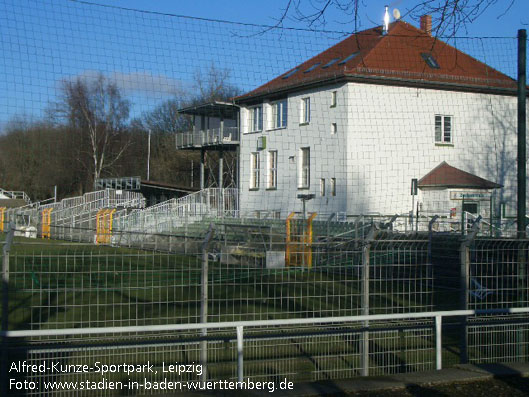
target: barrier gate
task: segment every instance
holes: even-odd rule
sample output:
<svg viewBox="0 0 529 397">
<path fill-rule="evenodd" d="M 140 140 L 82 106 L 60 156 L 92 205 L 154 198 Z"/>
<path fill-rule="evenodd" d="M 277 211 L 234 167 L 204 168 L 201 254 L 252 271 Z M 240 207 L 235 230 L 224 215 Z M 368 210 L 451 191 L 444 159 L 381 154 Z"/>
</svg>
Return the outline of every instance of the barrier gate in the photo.
<svg viewBox="0 0 529 397">
<path fill-rule="evenodd" d="M 113 215 L 117 209 L 102 209 L 97 212 L 96 223 L 96 235 L 95 244 L 110 244 L 111 242 L 112 231 Z"/>
<path fill-rule="evenodd" d="M 313 232 L 313 221 L 317 214 L 313 212 L 308 219 L 295 219 L 296 213 L 292 212 L 286 219 L 286 237 L 285 260 L 285 266 L 302 266 L 310 268 L 312 267 L 312 254 Z"/>
</svg>

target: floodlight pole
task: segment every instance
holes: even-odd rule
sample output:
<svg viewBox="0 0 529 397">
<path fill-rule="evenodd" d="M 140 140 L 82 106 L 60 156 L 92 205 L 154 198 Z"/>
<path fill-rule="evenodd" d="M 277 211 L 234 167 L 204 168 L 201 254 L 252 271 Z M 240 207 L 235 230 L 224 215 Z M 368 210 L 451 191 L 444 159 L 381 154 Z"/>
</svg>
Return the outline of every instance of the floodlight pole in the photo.
<svg viewBox="0 0 529 397">
<path fill-rule="evenodd" d="M 526 99 L 527 95 L 526 82 L 526 77 L 527 31 L 521 28 L 518 32 L 518 140 L 517 144 L 518 148 L 517 169 L 517 233 L 518 238 L 526 238 L 526 143 Z"/>
</svg>

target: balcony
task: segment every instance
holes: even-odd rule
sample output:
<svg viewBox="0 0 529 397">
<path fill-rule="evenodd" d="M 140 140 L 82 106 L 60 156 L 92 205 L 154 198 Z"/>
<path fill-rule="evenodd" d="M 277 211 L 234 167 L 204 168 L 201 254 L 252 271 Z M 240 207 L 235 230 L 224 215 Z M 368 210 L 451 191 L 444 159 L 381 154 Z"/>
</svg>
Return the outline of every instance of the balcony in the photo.
<svg viewBox="0 0 529 397">
<path fill-rule="evenodd" d="M 235 148 L 239 143 L 239 131 L 238 127 L 225 127 L 221 128 L 217 128 L 200 131 L 193 131 L 176 134 L 176 149 L 193 149 L 221 147 L 228 148 L 228 149 Z"/>
</svg>

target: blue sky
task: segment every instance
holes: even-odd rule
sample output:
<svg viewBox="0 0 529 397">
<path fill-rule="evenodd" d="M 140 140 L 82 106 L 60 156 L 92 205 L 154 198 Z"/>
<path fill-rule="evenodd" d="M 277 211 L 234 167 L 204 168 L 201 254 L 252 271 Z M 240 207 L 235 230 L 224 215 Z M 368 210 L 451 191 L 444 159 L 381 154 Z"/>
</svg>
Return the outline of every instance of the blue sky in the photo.
<svg viewBox="0 0 529 397">
<path fill-rule="evenodd" d="M 138 117 L 170 98 L 184 96 L 196 91 L 197 75 L 206 76 L 212 67 L 226 72 L 230 83 L 245 92 L 252 89 L 322 51 L 344 37 L 344 33 L 326 33 L 301 30 L 274 30 L 263 32 L 263 28 L 247 24 L 273 25 L 286 5 L 287 0 L 241 1 L 196 0 L 192 1 L 100 0 L 96 1 L 42 0 L 1 0 L 0 5 L 0 53 L 0 91 L 8 94 L 0 97 L 0 130 L 13 118 L 36 120 L 41 119 L 60 97 L 61 82 L 77 78 L 92 79 L 101 73 L 116 83 L 132 104 L 132 117 Z M 528 18 L 527 0 L 518 0 L 499 20 L 499 15 L 505 12 L 504 1 L 488 10 L 481 18 L 459 34 L 477 37 L 508 37 L 503 39 L 458 39 L 457 47 L 513 76 L 516 62 L 516 36 L 518 28 L 525 28 Z M 369 1 L 360 11 L 361 30 L 380 24 L 386 1 Z M 325 27 L 328 31 L 351 32 L 353 28 L 350 16 L 331 10 Z M 397 6 L 403 15 L 414 2 L 403 0 L 390 3 L 390 10 Z M 133 11 L 87 4 L 96 3 L 153 12 Z M 289 27 L 305 28 L 289 18 L 284 24 Z M 233 21 L 241 23 L 228 23 L 204 20 L 198 18 Z M 157 13 L 184 15 L 192 18 L 163 15 Z"/>
<path fill-rule="evenodd" d="M 281 15 L 289 0 L 269 0 L 265 1 L 251 0 L 230 0 L 226 1 L 212 0 L 179 1 L 169 0 L 158 0 L 154 1 L 138 0 L 93 0 L 98 3 L 159 12 L 249 23 L 273 25 Z M 529 2 L 525 0 L 515 0 L 513 5 L 509 7 L 510 0 L 499 0 L 485 11 L 474 23 L 467 25 L 467 29 L 460 30 L 459 34 L 463 36 L 516 36 L 518 29 L 527 29 L 529 24 Z M 359 11 L 360 17 L 361 29 L 366 29 L 382 22 L 385 5 L 389 5 L 390 11 L 397 7 L 404 16 L 407 11 L 417 4 L 417 0 L 370 0 L 364 2 Z M 353 24 L 350 16 L 334 8 L 330 8 L 325 30 L 353 31 Z M 293 18 L 287 18 L 285 26 L 307 27 L 303 23 L 296 22 Z M 314 5 L 324 4 L 327 0 L 311 0 Z M 405 16 L 406 21 L 417 25 L 417 21 Z M 305 4 L 309 4 L 309 0 L 302 0 Z M 309 12 L 310 7 L 304 9 Z"/>
</svg>

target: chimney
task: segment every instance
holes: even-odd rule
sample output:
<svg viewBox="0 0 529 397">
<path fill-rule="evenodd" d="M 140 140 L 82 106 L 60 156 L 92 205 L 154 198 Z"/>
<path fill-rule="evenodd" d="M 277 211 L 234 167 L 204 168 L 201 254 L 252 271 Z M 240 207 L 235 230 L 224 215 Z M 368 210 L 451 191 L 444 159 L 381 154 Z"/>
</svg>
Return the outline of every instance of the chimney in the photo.
<svg viewBox="0 0 529 397">
<path fill-rule="evenodd" d="M 383 31 L 383 35 L 387 34 L 389 29 L 389 21 L 390 19 L 388 10 L 388 6 L 386 4 L 385 9 L 384 22 Z"/>
<path fill-rule="evenodd" d="M 420 19 L 420 29 L 426 33 L 427 34 L 431 36 L 432 30 L 432 16 L 430 15 L 422 15 Z"/>
</svg>

